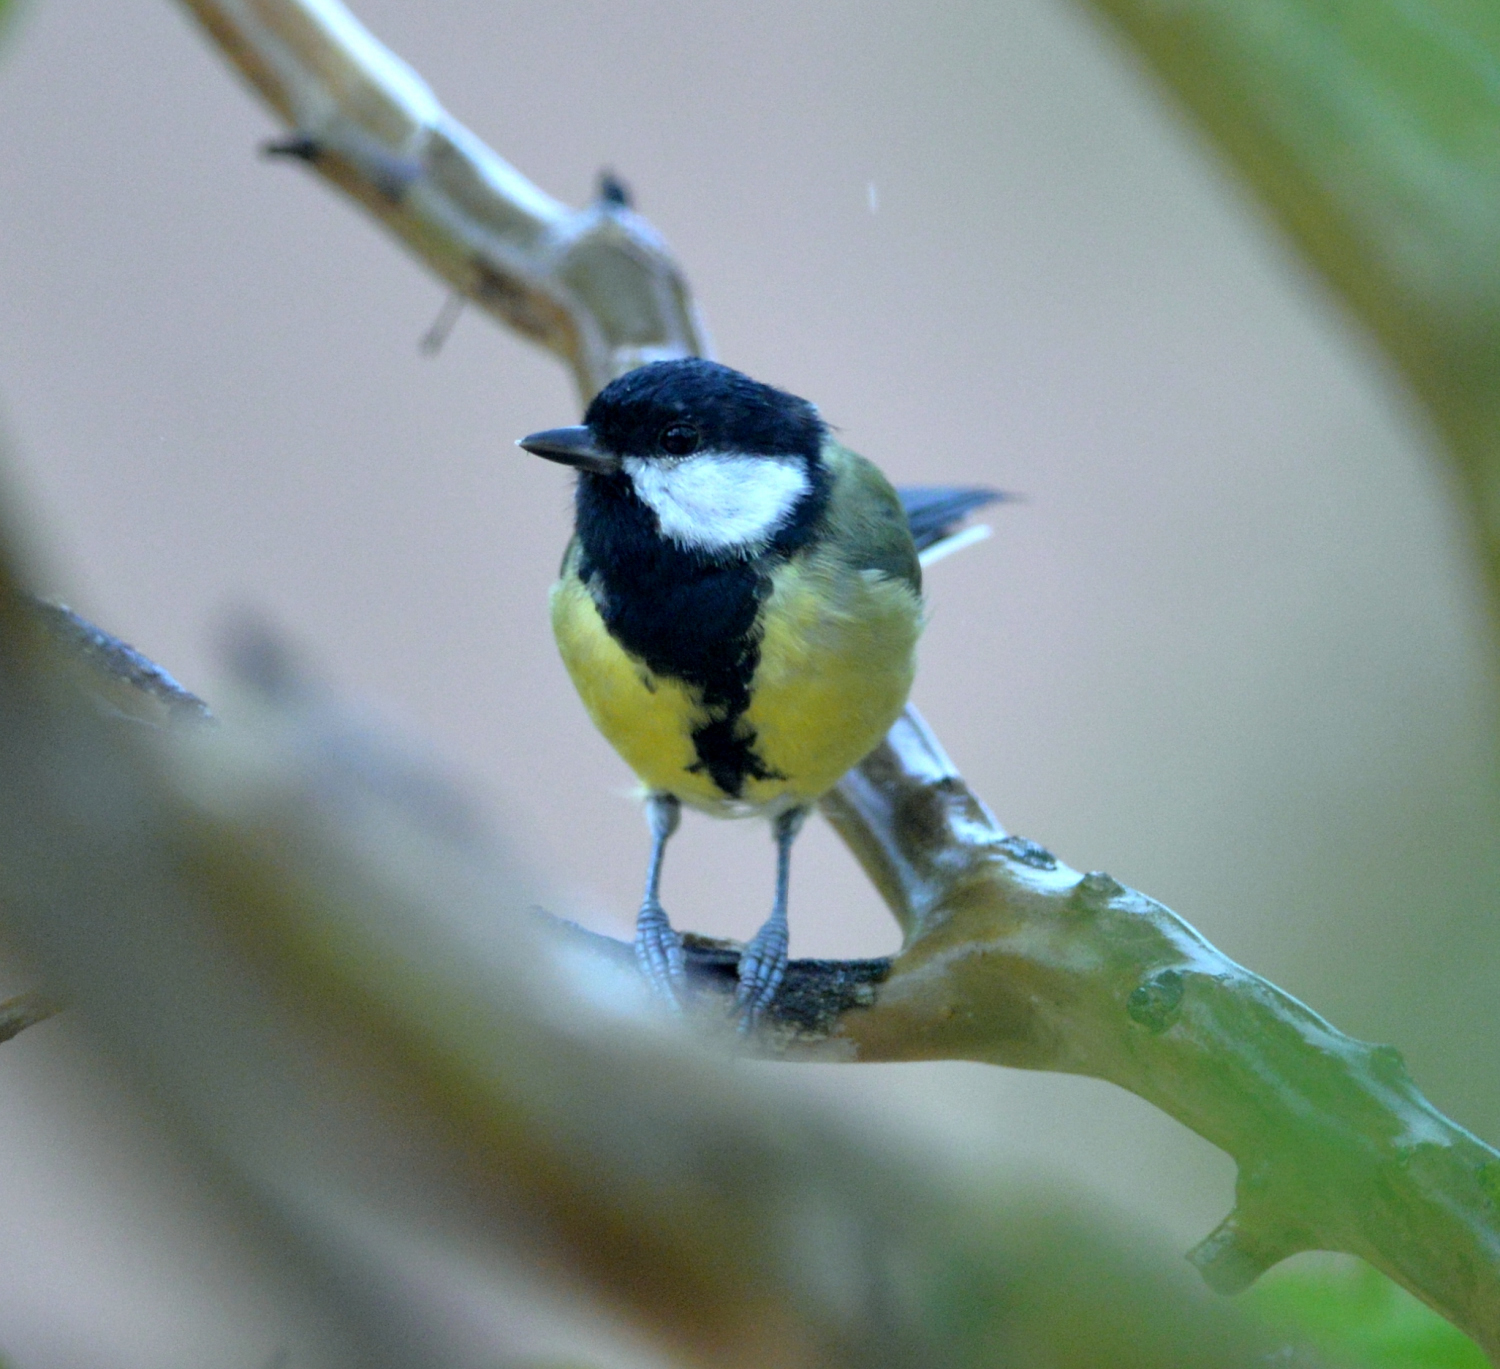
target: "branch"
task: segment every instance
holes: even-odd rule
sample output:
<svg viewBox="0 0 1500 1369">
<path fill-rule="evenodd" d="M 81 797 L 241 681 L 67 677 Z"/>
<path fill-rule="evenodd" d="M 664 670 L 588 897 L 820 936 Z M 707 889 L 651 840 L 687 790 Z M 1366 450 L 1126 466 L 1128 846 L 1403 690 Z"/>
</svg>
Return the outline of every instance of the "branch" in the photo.
<svg viewBox="0 0 1500 1369">
<path fill-rule="evenodd" d="M 129 645 L 96 627 L 66 606 L 32 598 L 30 605 L 44 630 L 55 639 L 75 663 L 85 668 L 89 684 L 100 707 L 137 721 L 158 725 L 210 721 L 212 714 L 205 702 L 179 684 L 168 672 Z"/>
<path fill-rule="evenodd" d="M 1098 872 L 1079 875 L 1030 842 L 1007 834 L 961 780 L 921 720 L 908 713 L 883 745 L 825 801 L 825 810 L 902 922 L 906 942 L 868 1010 L 844 1012 L 831 1035 L 860 1059 L 956 1058 L 1090 1075 L 1119 1084 L 1156 1105 L 1232 1155 L 1240 1166 L 1236 1210 L 1194 1253 L 1193 1260 L 1215 1288 L 1235 1292 L 1287 1255 L 1312 1248 L 1359 1254 L 1458 1324 L 1493 1354 L 1500 1346 L 1500 1155 L 1432 1107 L 1411 1082 L 1398 1051 L 1349 1039 L 1292 997 L 1231 961 L 1164 906 Z"/>
<path fill-rule="evenodd" d="M 824 801 L 823 810 L 884 896 L 905 932 L 903 950 L 889 961 L 794 961 L 756 1048 L 789 1059 L 880 1061 L 957 1059 L 1094 1076 L 1142 1096 L 1235 1157 L 1240 1173 L 1235 1211 L 1191 1256 L 1212 1287 L 1237 1293 L 1279 1260 L 1309 1248 L 1355 1253 L 1403 1284 L 1492 1351 L 1500 1346 L 1500 1155 L 1436 1110 L 1412 1084 L 1398 1051 L 1349 1039 L 1288 994 L 1229 960 L 1164 906 L 1098 872 L 1080 875 L 1031 842 L 1008 834 L 967 787 L 911 709 L 882 745 Z M 700 1004 L 731 1003 L 737 944 L 689 936 L 688 961 Z M 627 944 L 573 929 L 596 952 L 628 963 Z"/>
<path fill-rule="evenodd" d="M 573 212 L 541 191 L 445 112 L 422 79 L 372 37 L 336 0 L 182 0 L 221 49 L 294 133 L 266 150 L 301 159 L 367 210 L 456 291 L 523 336 L 551 350 L 571 368 L 584 401 L 615 377 L 646 361 L 703 353 L 707 342 L 681 273 L 660 237 L 626 205 L 620 187 L 608 182 L 595 205 Z"/>
<path fill-rule="evenodd" d="M 870 1060 L 958 1058 L 1095 1075 L 1137 1092 L 1232 1154 L 1241 1167 L 1236 1210 L 1193 1256 L 1214 1287 L 1237 1290 L 1284 1256 L 1312 1247 L 1360 1254 L 1500 1354 L 1500 1155 L 1443 1117 L 1416 1091 L 1395 1051 L 1351 1041 L 1283 992 L 1229 961 L 1164 907 L 1098 873 L 1078 875 L 1032 844 L 1008 835 L 965 786 L 912 709 L 887 738 L 823 803 L 825 812 L 884 895 L 906 933 L 902 954 L 886 962 L 797 962 L 758 1047 L 776 1054 Z M 701 351 L 703 341 L 680 273 L 645 223 L 609 200 L 574 214 L 555 205 L 444 113 L 426 86 L 331 0 L 183 0 L 296 134 L 289 147 L 378 218 L 455 288 L 566 360 L 585 396 L 640 359 Z M 732 946 L 699 939 L 690 942 L 697 982 L 708 1001 L 726 989 Z M 618 955 L 584 933 L 582 943 Z"/>
<path fill-rule="evenodd" d="M 1236 1156 L 1242 1173 L 1237 1211 L 1194 1253 L 1195 1263 L 1220 1291 L 1237 1291 L 1275 1261 L 1304 1248 L 1337 1248 L 1357 1253 L 1407 1284 L 1482 1341 L 1493 1335 L 1495 1303 L 1486 1271 L 1495 1263 L 1494 1202 L 1500 1195 L 1500 1157 L 1433 1109 L 1411 1084 L 1396 1052 L 1347 1039 L 1289 996 L 1225 958 L 1165 908 L 1098 873 L 1081 876 L 1032 843 L 1007 834 L 964 785 L 920 720 L 909 714 L 875 756 L 824 803 L 907 933 L 899 956 L 862 961 L 794 960 L 754 1048 L 786 1059 L 901 1060 L 955 1058 L 1095 1075 L 1144 1096 Z M 163 673 L 137 652 L 71 615 L 34 604 L 41 625 L 83 665 L 95 704 L 119 685 L 152 696 Z M 688 934 L 686 950 L 699 1018 L 727 1042 L 740 947 L 734 942 Z M 355 763 L 356 774 L 420 801 L 427 814 L 454 810 L 432 786 L 387 756 Z M 305 709 L 293 668 L 267 643 L 241 653 L 259 689 Z M 549 918 L 563 942 L 635 975 L 630 945 Z M 0 1006 L 0 1041 L 55 1012 L 52 1003 L 30 994 Z M 313 732 L 312 750 L 350 758 L 369 743 L 327 734 L 325 722 Z M 111 702 L 101 710 L 112 720 L 131 715 Z M 871 809 L 885 810 L 879 827 L 867 820 Z"/>
<path fill-rule="evenodd" d="M 1228 1308 L 1163 1273 L 1150 1239 L 1120 1240 L 1050 1203 L 1002 1204 L 953 1167 L 879 1143 L 772 1074 L 740 1071 L 652 1009 L 638 979 L 541 933 L 518 872 L 439 777 L 348 716 L 264 641 L 239 651 L 245 687 L 224 699 L 225 726 L 140 727 L 104 710 L 11 594 L 0 549 L 0 915 L 111 1052 L 149 1087 L 160 1117 L 222 1177 L 216 1194 L 273 1244 L 278 1265 L 350 1342 L 334 1359 L 384 1369 L 474 1362 L 472 1289 L 509 1269 L 563 1292 L 573 1308 L 579 1289 L 640 1324 L 674 1360 L 726 1369 L 983 1369 L 1100 1364 L 1202 1369 L 1265 1364 L 1271 1349 Z M 110 673 L 123 654 L 89 653 L 85 668 Z"/>
</svg>

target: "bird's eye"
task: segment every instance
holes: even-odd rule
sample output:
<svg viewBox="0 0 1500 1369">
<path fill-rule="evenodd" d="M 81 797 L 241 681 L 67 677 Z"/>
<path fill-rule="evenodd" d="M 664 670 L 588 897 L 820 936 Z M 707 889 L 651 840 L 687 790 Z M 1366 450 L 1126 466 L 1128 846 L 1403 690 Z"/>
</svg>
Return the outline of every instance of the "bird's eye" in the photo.
<svg viewBox="0 0 1500 1369">
<path fill-rule="evenodd" d="M 695 426 L 685 423 L 674 423 L 664 429 L 659 439 L 661 448 L 668 454 L 676 456 L 685 456 L 696 450 L 700 442 L 700 434 Z"/>
</svg>

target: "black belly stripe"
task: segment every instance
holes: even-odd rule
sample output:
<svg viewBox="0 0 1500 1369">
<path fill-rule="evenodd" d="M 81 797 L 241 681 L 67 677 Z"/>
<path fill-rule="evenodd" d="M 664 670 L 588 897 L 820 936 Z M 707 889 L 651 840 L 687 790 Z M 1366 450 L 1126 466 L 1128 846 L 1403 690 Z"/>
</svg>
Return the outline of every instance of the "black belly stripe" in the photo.
<svg viewBox="0 0 1500 1369">
<path fill-rule="evenodd" d="M 785 779 L 756 752 L 756 732 L 743 718 L 750 701 L 750 684 L 760 659 L 756 615 L 770 585 L 762 568 L 748 560 L 719 561 L 680 547 L 658 535 L 654 514 L 638 500 L 625 477 L 583 476 L 578 492 L 579 575 L 594 594 L 607 630 L 629 652 L 643 661 L 651 672 L 680 680 L 696 691 L 709 718 L 691 734 L 696 760 L 689 772 L 706 773 L 727 798 L 741 798 L 747 780 Z"/>
<path fill-rule="evenodd" d="M 697 762 L 688 768 L 689 773 L 707 772 L 717 787 L 729 798 L 740 799 L 746 779 L 765 780 L 788 779 L 785 774 L 769 768 L 754 748 L 758 739 L 755 729 L 742 719 L 742 710 L 696 728 L 692 735 Z"/>
</svg>

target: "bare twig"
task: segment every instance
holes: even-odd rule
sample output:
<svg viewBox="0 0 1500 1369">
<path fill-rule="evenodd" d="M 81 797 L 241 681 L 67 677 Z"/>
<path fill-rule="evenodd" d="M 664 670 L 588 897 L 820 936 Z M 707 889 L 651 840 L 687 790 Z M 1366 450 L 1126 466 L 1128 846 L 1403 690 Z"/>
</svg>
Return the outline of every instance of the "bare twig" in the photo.
<svg viewBox="0 0 1500 1369">
<path fill-rule="evenodd" d="M 184 0 L 223 51 L 293 130 L 293 137 L 267 148 L 304 161 L 361 204 L 457 292 L 524 336 L 554 352 L 570 366 L 585 400 L 612 378 L 646 361 L 702 353 L 707 344 L 685 283 L 663 241 L 609 186 L 589 208 L 572 211 L 541 191 L 446 113 L 421 78 L 369 35 L 337 0 Z"/>
<path fill-rule="evenodd" d="M 1079 876 L 1033 845 L 1007 835 L 961 782 L 913 711 L 824 804 L 825 811 L 884 894 L 907 934 L 904 951 L 888 965 L 800 967 L 792 979 L 808 993 L 785 997 L 761 1047 L 788 1055 L 842 1053 L 849 1059 L 961 1058 L 1098 1075 L 1145 1096 L 1235 1156 L 1241 1166 L 1237 1210 L 1194 1256 L 1216 1287 L 1237 1288 L 1292 1251 L 1314 1247 L 1360 1253 L 1500 1353 L 1500 1156 L 1435 1112 L 1412 1086 L 1395 1052 L 1350 1041 L 1288 996 L 1227 960 L 1166 909 L 1099 873 Z M 570 364 L 584 396 L 647 357 L 702 352 L 705 344 L 679 271 L 654 233 L 614 197 L 572 214 L 543 195 L 445 114 L 425 85 L 331 0 L 184 0 L 235 63 L 294 129 L 294 151 L 374 214 L 455 288 Z M 699 942 L 695 952 L 708 993 L 727 950 Z"/>
</svg>

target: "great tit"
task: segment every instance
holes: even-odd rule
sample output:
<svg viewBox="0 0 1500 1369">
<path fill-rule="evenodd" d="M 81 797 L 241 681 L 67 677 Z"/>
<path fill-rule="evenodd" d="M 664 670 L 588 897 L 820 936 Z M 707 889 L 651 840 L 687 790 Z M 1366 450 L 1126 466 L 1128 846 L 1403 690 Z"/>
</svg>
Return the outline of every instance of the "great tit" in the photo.
<svg viewBox="0 0 1500 1369">
<path fill-rule="evenodd" d="M 575 530 L 551 596 L 551 622 L 564 663 L 594 723 L 643 781 L 652 846 L 634 946 L 642 969 L 664 999 L 677 1004 L 685 975 L 682 944 L 659 900 L 661 861 L 684 804 L 718 817 L 763 816 L 771 821 L 778 852 L 774 910 L 741 954 L 737 1000 L 742 1028 L 749 1029 L 774 998 L 788 963 L 787 907 L 790 848 L 811 806 L 880 741 L 908 699 L 923 616 L 918 550 L 902 499 L 873 464 L 836 443 L 812 404 L 717 363 L 695 358 L 646 364 L 609 384 L 589 404 L 583 425 L 538 432 L 519 441 L 522 449 L 578 469 Z M 995 495 L 984 490 L 911 490 L 912 515 L 928 540 Z"/>
</svg>

